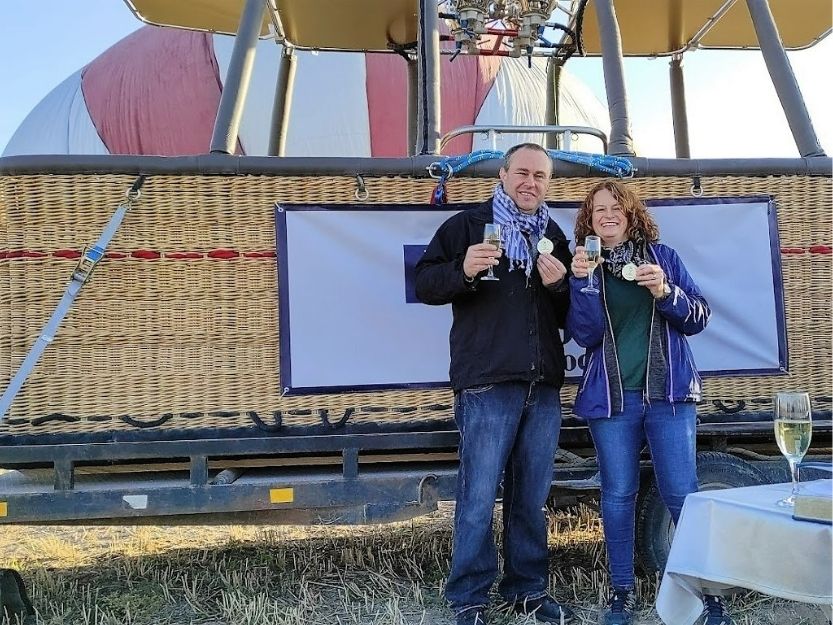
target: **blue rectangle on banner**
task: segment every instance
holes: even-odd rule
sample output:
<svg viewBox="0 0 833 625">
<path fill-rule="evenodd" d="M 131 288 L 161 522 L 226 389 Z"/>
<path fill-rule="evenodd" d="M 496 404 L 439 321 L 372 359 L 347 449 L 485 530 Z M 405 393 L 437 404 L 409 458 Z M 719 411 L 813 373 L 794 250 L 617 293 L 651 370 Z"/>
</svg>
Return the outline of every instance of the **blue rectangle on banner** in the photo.
<svg viewBox="0 0 833 625">
<path fill-rule="evenodd" d="M 426 244 L 416 245 L 405 244 L 403 247 L 404 271 L 405 295 L 405 301 L 408 303 L 420 303 L 415 294 L 415 267 L 427 248 Z"/>
</svg>

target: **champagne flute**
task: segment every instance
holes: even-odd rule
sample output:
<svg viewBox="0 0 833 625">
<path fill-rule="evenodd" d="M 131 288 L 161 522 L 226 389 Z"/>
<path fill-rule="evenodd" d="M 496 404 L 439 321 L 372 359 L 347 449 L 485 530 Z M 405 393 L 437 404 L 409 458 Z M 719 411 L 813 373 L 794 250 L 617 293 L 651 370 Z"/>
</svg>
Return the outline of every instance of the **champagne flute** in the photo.
<svg viewBox="0 0 833 625">
<path fill-rule="evenodd" d="M 484 237 L 483 242 L 494 246 L 500 250 L 501 248 L 501 228 L 499 224 L 487 223 L 484 228 Z M 487 275 L 482 277 L 481 280 L 500 280 L 493 273 L 493 267 L 490 265 L 488 269 Z"/>
<path fill-rule="evenodd" d="M 601 242 L 600 237 L 593 235 L 586 236 L 584 245 L 587 258 L 588 268 L 588 285 L 582 288 L 580 292 L 592 294 L 598 294 L 599 290 L 594 287 L 593 276 L 595 269 L 598 265 L 601 252 Z"/>
<path fill-rule="evenodd" d="M 775 395 L 774 416 L 774 429 L 776 442 L 781 452 L 785 457 L 789 465 L 791 475 L 792 489 L 790 496 L 777 502 L 779 506 L 790 507 L 794 506 L 799 484 L 799 471 L 798 466 L 809 448 L 812 432 L 812 423 L 810 399 L 808 393 L 790 392 L 780 392 Z"/>
</svg>

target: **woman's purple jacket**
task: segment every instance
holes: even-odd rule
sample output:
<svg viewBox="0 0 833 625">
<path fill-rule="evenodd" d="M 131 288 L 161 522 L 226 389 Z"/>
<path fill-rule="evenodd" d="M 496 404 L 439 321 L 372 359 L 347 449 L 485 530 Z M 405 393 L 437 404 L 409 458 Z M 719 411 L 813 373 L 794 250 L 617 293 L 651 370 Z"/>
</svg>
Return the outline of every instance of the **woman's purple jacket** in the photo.
<svg viewBox="0 0 833 625">
<path fill-rule="evenodd" d="M 711 312 L 708 304 L 686 269 L 676 251 L 666 245 L 655 243 L 648 246 L 655 261 L 664 271 L 672 293 L 664 299 L 654 301 L 655 314 L 661 315 L 664 336 L 663 349 L 667 365 L 666 376 L 666 400 L 670 402 L 699 401 L 701 397 L 701 381 L 686 337 L 701 332 L 707 325 Z M 604 282 L 602 267 L 596 269 L 601 294 L 582 293 L 580 289 L 588 283 L 586 279 L 570 278 L 571 301 L 566 320 L 566 333 L 586 350 L 586 364 L 575 402 L 574 414 L 586 419 L 610 417 L 612 412 L 622 412 L 622 405 L 613 405 L 612 395 L 621 397 L 621 382 L 617 376 L 609 374 L 610 358 L 615 358 L 604 300 Z M 611 384 L 619 384 L 619 392 L 611 393 Z"/>
</svg>

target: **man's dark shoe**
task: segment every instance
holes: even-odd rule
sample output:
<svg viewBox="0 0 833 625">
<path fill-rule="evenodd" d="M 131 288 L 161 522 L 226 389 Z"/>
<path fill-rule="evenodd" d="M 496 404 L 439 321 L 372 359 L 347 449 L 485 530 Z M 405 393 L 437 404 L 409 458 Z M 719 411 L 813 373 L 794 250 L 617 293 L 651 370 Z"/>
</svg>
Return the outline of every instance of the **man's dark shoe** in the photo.
<svg viewBox="0 0 833 625">
<path fill-rule="evenodd" d="M 536 621 L 544 623 L 565 624 L 570 623 L 574 618 L 574 612 L 569 608 L 560 604 L 547 595 L 536 599 L 530 599 L 514 603 L 513 610 L 517 613 L 532 616 Z"/>
<path fill-rule="evenodd" d="M 604 614 L 604 625 L 631 625 L 633 617 L 633 613 L 636 608 L 636 598 L 633 589 L 622 589 L 612 588 L 606 612 Z"/>
<path fill-rule="evenodd" d="M 473 608 L 460 613 L 456 617 L 456 625 L 488 625 L 485 616 L 485 610 L 480 608 Z"/>
<path fill-rule="evenodd" d="M 711 595 L 704 595 L 703 600 L 704 605 L 703 620 L 703 625 L 735 625 L 735 622 L 729 613 L 721 596 Z"/>
</svg>

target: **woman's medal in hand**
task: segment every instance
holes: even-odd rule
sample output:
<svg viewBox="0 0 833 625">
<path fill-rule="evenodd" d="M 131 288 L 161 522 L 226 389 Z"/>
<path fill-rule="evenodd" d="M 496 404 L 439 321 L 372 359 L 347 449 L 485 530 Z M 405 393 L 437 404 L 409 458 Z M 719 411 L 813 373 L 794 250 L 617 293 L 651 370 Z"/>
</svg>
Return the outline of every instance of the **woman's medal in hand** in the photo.
<svg viewBox="0 0 833 625">
<path fill-rule="evenodd" d="M 622 276 L 625 280 L 632 281 L 636 278 L 637 266 L 632 263 L 628 263 L 623 266 L 621 272 Z"/>
</svg>

